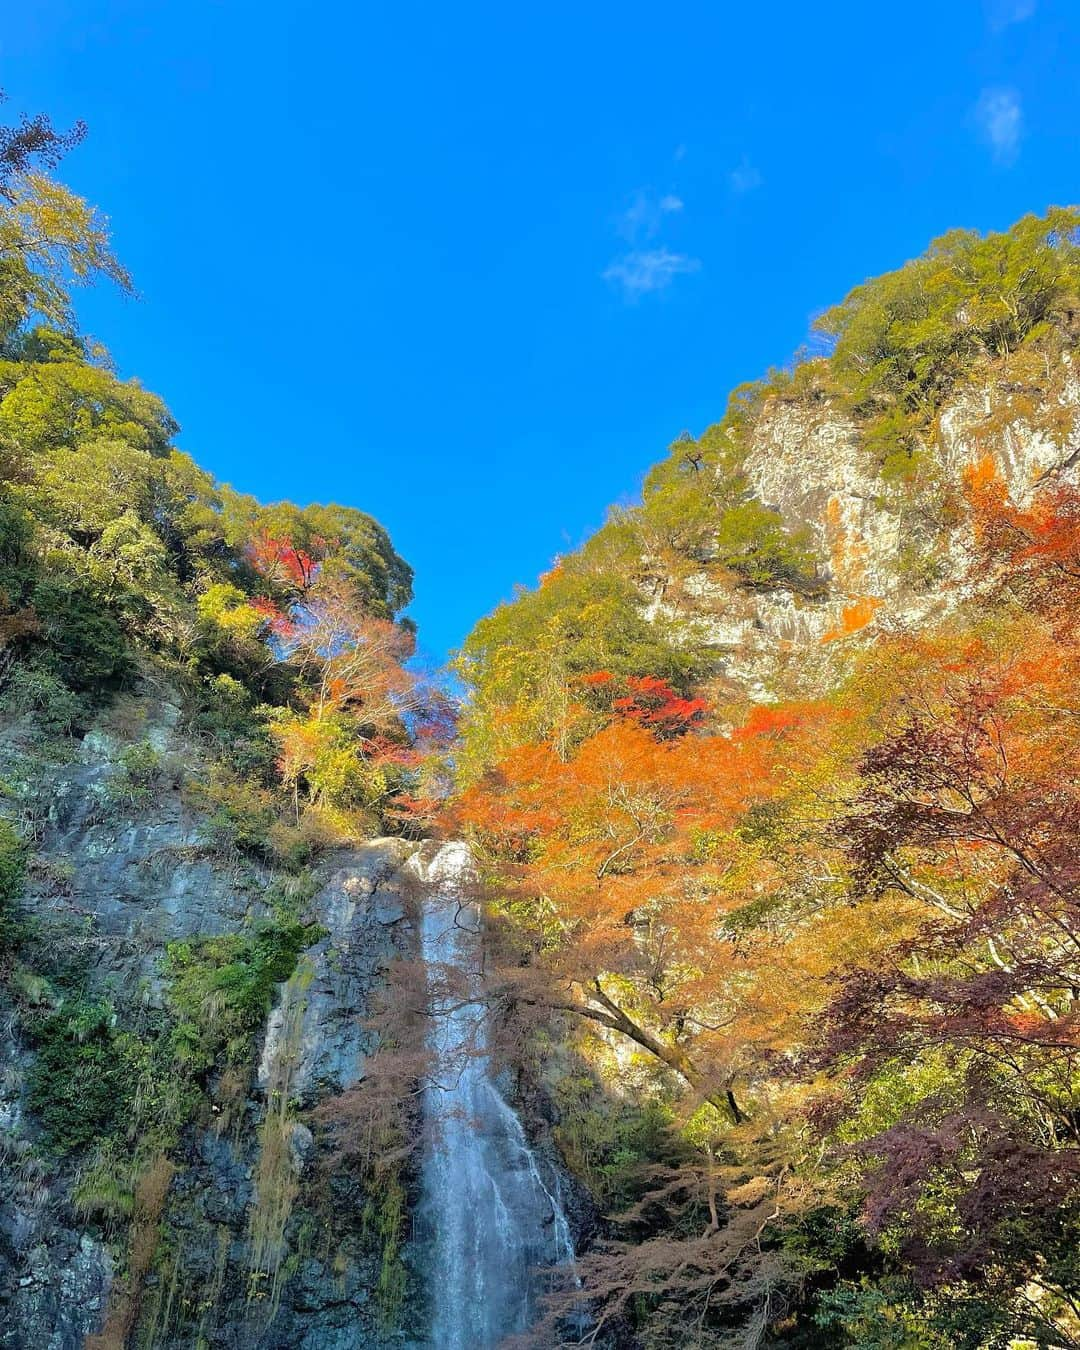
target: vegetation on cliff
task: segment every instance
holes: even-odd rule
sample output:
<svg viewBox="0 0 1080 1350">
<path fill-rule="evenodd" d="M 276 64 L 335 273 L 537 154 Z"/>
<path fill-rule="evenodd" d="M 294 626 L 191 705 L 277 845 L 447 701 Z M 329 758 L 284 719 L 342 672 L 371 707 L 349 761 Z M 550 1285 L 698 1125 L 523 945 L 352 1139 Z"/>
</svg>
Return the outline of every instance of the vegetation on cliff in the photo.
<svg viewBox="0 0 1080 1350">
<path fill-rule="evenodd" d="M 410 601 L 412 573 L 377 520 L 351 507 L 260 503 L 218 483 L 174 444 L 179 427 L 160 398 L 116 373 L 105 350 L 78 332 L 72 288 L 103 281 L 133 292 L 99 213 L 47 174 L 84 130 L 62 135 L 40 116 L 0 132 L 0 874 L 0 1003 L 27 1064 L 6 1146 L 19 1163 L 11 1178 L 60 1178 L 76 1215 L 112 1245 L 118 1272 L 105 1326 L 87 1345 L 119 1347 L 134 1334 L 169 1337 L 168 1321 L 206 1323 L 208 1292 L 177 1293 L 183 1241 L 169 1226 L 170 1187 L 188 1164 L 193 1125 L 223 1130 L 243 1117 L 267 1013 L 307 949 L 325 935 L 309 913 L 324 852 L 388 830 L 415 830 L 426 809 L 426 752 L 451 726 L 450 703 L 414 673 L 414 630 L 401 613 Z M 241 900 L 231 930 L 192 934 L 142 953 L 132 937 L 138 988 L 117 981 L 93 912 L 74 913 L 72 863 L 43 844 L 56 834 L 49 787 L 81 758 L 95 794 L 78 806 L 86 827 L 140 828 L 167 793 L 197 820 L 197 844 L 180 846 L 172 865 L 202 864 L 226 873 Z M 259 1247 L 258 1263 L 273 1273 L 290 1252 L 284 1231 L 296 1193 L 288 1152 L 258 1172 L 264 1209 L 280 1181 L 276 1239 Z M 19 906 L 28 877 L 39 900 L 32 914 Z M 292 1103 L 283 1098 L 273 1109 L 290 1130 Z M 147 736 L 162 705 L 175 715 Z M 224 1267 L 210 1281 L 219 1298 Z"/>
<path fill-rule="evenodd" d="M 602 1238 L 578 1268 L 601 1325 L 630 1330 L 642 1346 L 998 1347 L 1080 1345 L 1080 1151 L 1077 711 L 1080 707 L 1080 494 L 1068 469 L 1010 495 L 991 426 L 966 467 L 942 461 L 941 410 L 963 390 L 996 389 L 996 427 L 1051 438 L 1068 466 L 1077 410 L 1068 397 L 1080 299 L 1080 214 L 1054 210 L 997 236 L 955 231 L 899 271 L 860 286 L 819 322 L 831 350 L 734 393 L 725 419 L 698 439 L 682 438 L 647 482 L 641 506 L 621 514 L 538 585 L 476 626 L 458 662 L 473 695 L 463 729 L 457 823 L 468 830 L 494 881 L 503 993 L 554 1101 L 565 1157 L 612 1207 Z M 853 420 L 887 510 L 932 490 L 949 507 L 940 538 L 952 551 L 937 620 L 912 632 L 899 612 L 874 629 L 860 610 L 824 636 L 829 672 L 814 698 L 778 679 L 765 691 L 724 670 L 725 652 L 665 598 L 692 574 L 734 593 L 756 589 L 827 599 L 829 563 L 814 556 L 805 520 L 786 520 L 751 495 L 745 467 L 757 429 L 783 405 Z M 552 1056 L 550 1026 L 561 1025 L 571 1050 Z M 543 1335 L 557 1340 L 558 1304 Z"/>
</svg>

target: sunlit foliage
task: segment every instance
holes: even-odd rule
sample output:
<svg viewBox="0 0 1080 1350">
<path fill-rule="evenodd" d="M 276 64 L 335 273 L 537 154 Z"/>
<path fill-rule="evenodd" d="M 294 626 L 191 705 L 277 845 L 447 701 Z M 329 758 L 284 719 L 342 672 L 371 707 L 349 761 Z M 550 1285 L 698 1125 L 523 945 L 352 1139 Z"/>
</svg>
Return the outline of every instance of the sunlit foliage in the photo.
<svg viewBox="0 0 1080 1350">
<path fill-rule="evenodd" d="M 956 476 L 945 505 L 969 553 L 948 617 L 921 634 L 873 630 L 878 602 L 849 599 L 822 646 L 844 645 L 845 656 L 823 698 L 712 699 L 710 647 L 679 614 L 679 580 L 693 571 L 741 589 L 779 588 L 811 598 L 829 582 L 803 536 L 748 493 L 742 467 L 756 427 L 782 403 L 839 409 L 884 483 L 915 499 L 929 480 L 920 468 L 944 402 L 964 385 L 1007 375 L 1005 406 L 1050 436 L 1072 435 L 1059 401 L 1079 308 L 1078 213 L 1055 210 L 998 235 L 950 234 L 907 267 L 861 286 L 820 321 L 832 350 L 735 393 L 725 419 L 698 439 L 683 437 L 647 481 L 642 506 L 620 514 L 549 577 L 476 627 L 460 664 L 472 688 L 457 814 L 493 878 L 503 1006 L 527 1028 L 553 1022 L 615 1092 L 664 1106 L 664 1140 L 620 1178 L 627 1199 L 579 1270 L 602 1323 L 631 1324 L 646 1346 L 1080 1346 L 1080 889 L 1078 722 L 1080 715 L 1080 495 L 1067 473 L 1015 502 L 990 456 Z M 592 1076 L 550 1079 L 566 1159 L 601 1192 L 609 1120 Z M 560 1302 L 541 1334 L 558 1343 Z"/>
</svg>

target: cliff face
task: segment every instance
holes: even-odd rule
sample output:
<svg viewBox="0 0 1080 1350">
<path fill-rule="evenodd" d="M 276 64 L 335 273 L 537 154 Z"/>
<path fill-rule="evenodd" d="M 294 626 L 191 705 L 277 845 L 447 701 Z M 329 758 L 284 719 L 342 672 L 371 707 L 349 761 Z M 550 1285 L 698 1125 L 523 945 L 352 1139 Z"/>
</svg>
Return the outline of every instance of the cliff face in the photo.
<svg viewBox="0 0 1080 1350">
<path fill-rule="evenodd" d="M 710 648 L 721 671 L 759 698 L 770 696 L 780 682 L 806 688 L 823 688 L 836 676 L 837 639 L 895 629 L 917 630 L 947 615 L 978 583 L 971 573 L 971 518 L 961 507 L 966 476 L 980 464 L 992 464 L 1015 504 L 1025 506 L 1034 492 L 1052 482 L 1076 482 L 1080 455 L 1080 383 L 1068 351 L 1054 370 L 1047 369 L 1020 400 L 1016 383 L 993 367 L 945 403 L 920 447 L 920 464 L 914 480 L 901 483 L 884 475 L 866 450 L 863 431 L 854 417 L 829 402 L 774 400 L 753 428 L 743 465 L 749 490 L 790 527 L 805 529 L 822 564 L 820 594 L 784 589 L 750 590 L 708 567 L 683 578 L 676 602 L 653 602 L 645 612 L 689 625 L 686 639 Z"/>
<path fill-rule="evenodd" d="M 369 1195 L 345 1170 L 326 1188 L 312 1131 L 298 1117 L 362 1079 L 369 1042 L 362 1022 L 388 959 L 411 949 L 413 930 L 403 865 L 413 846 L 387 838 L 328 855 L 294 904 L 314 941 L 299 954 L 292 976 L 275 990 L 266 1020 L 230 1052 L 226 1070 L 211 1070 L 187 1092 L 177 1146 L 158 1162 L 158 1180 L 124 1176 L 123 1155 L 140 1147 L 123 1120 L 110 1121 L 112 1143 L 103 1151 L 91 1141 L 64 1148 L 63 1113 L 41 1072 L 42 1057 L 56 1050 L 48 1036 L 48 1005 L 60 986 L 84 1008 L 107 1007 L 108 1028 L 86 1032 L 114 1049 L 128 1035 L 147 1052 L 179 1021 L 175 989 L 178 943 L 210 951 L 213 940 L 237 941 L 271 921 L 293 879 L 213 846 L 207 814 L 190 805 L 185 787 L 205 770 L 199 746 L 183 729 L 180 707 L 170 694 L 146 690 L 100 721 L 65 757 L 44 754 L 28 722 L 9 723 L 0 740 L 1 777 L 36 845 L 23 905 L 24 961 L 0 1008 L 0 1145 L 5 1159 L 0 1187 L 0 1344 L 15 1350 L 119 1345 L 135 1333 L 139 1345 L 367 1347 L 405 1341 L 375 1299 L 382 1266 L 400 1259 L 372 1229 Z M 117 791 L 132 744 L 153 746 L 162 768 L 150 791 L 135 798 Z M 100 1107 L 76 1057 L 59 1064 L 67 1079 L 55 1086 L 77 1113 Z M 134 1094 L 162 1090 L 145 1068 Z M 213 1006 L 194 1010 L 213 1022 Z"/>
</svg>

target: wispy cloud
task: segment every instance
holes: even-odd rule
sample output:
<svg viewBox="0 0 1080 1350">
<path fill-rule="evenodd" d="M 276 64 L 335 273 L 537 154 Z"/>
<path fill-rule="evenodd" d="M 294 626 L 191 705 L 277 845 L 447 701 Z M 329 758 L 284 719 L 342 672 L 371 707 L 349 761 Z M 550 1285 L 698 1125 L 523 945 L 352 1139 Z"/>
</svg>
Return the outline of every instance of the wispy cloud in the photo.
<svg viewBox="0 0 1080 1350">
<path fill-rule="evenodd" d="M 760 171 L 744 156 L 739 166 L 729 173 L 729 184 L 732 192 L 738 195 L 743 195 L 753 191 L 762 185 L 764 180 Z"/>
<path fill-rule="evenodd" d="M 987 88 L 982 91 L 974 110 L 975 122 L 981 136 L 989 146 L 996 162 L 1005 165 L 1012 163 L 1017 156 L 1023 131 L 1023 112 L 1019 96 L 1015 90 L 1006 88 Z"/>
<path fill-rule="evenodd" d="M 682 211 L 685 203 L 676 195 L 669 193 L 658 198 L 650 191 L 639 189 L 618 218 L 617 226 L 620 234 L 630 243 L 637 243 L 654 238 L 659 232 L 666 215 Z"/>
<path fill-rule="evenodd" d="M 1037 0 L 986 0 L 987 19 L 991 30 L 1000 31 L 1010 26 L 1027 21 L 1034 16 L 1037 8 Z"/>
<path fill-rule="evenodd" d="M 659 194 L 650 189 L 638 189 L 614 221 L 617 232 L 625 242 L 626 250 L 612 260 L 602 274 L 603 279 L 621 292 L 626 299 L 635 301 L 646 295 L 663 291 L 679 276 L 699 271 L 701 261 L 660 241 L 667 223 L 686 209 L 683 199 L 673 191 Z"/>
<path fill-rule="evenodd" d="M 603 273 L 604 279 L 620 288 L 626 297 L 635 300 L 646 294 L 662 291 L 668 287 L 677 275 L 695 273 L 701 266 L 700 260 L 683 253 L 673 252 L 664 246 L 648 250 L 635 250 L 612 262 Z"/>
</svg>

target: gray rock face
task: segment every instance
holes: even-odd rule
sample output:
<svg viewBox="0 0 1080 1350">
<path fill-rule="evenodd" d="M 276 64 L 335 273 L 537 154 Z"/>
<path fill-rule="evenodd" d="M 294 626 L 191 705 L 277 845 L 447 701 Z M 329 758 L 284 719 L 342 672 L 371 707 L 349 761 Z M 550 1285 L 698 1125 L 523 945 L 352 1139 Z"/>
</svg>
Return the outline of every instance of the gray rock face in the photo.
<svg viewBox="0 0 1080 1350">
<path fill-rule="evenodd" d="M 112 1281 L 113 1263 L 109 1252 L 101 1242 L 87 1234 L 64 1229 L 50 1235 L 51 1241 L 31 1248 L 26 1256 L 23 1274 L 18 1277 L 16 1298 L 12 1300 L 12 1317 L 0 1332 L 0 1345 L 15 1347 L 40 1347 L 44 1350 L 80 1350 L 88 1330 L 98 1326 L 103 1316 Z"/>
<path fill-rule="evenodd" d="M 767 407 L 753 433 L 744 467 L 752 489 L 762 502 L 780 512 L 788 526 L 807 527 L 825 564 L 826 594 L 815 598 L 786 591 L 750 592 L 704 571 L 684 581 L 678 601 L 654 599 L 644 612 L 686 621 L 689 640 L 711 644 L 725 673 L 756 697 L 767 698 L 785 678 L 809 692 L 831 684 L 844 657 L 835 636 L 892 627 L 915 629 L 949 610 L 965 592 L 969 533 L 961 513 L 952 519 L 941 511 L 949 496 L 961 494 L 964 471 L 989 456 L 1017 504 L 1025 504 L 1038 487 L 1052 480 L 1080 481 L 1080 382 L 1067 353 L 1063 368 L 1045 379 L 1046 388 L 1023 416 L 1014 411 L 1009 386 L 991 381 L 956 393 L 943 408 L 924 445 L 923 483 L 901 490 L 880 475 L 851 417 L 836 406 L 776 402 Z"/>
<path fill-rule="evenodd" d="M 304 916 L 324 928 L 326 936 L 301 956 L 296 975 L 282 988 L 226 1122 L 209 1107 L 184 1134 L 162 1219 L 168 1249 L 144 1281 L 140 1346 L 345 1350 L 407 1344 L 406 1335 L 378 1327 L 372 1292 L 380 1271 L 363 1232 L 363 1196 L 346 1190 L 328 1198 L 313 1189 L 319 1148 L 305 1111 L 360 1081 L 370 1044 L 363 1020 L 388 960 L 411 951 L 414 935 L 405 862 L 413 846 L 387 838 L 336 853 L 322 868 L 321 883 Z M 134 737 L 95 728 L 66 763 L 42 761 L 25 726 L 0 727 L 0 776 L 20 790 L 35 841 L 35 861 L 24 905 L 29 916 L 82 962 L 91 988 L 111 993 L 120 1003 L 161 1006 L 161 960 L 166 942 L 238 932 L 265 912 L 271 873 L 246 859 L 216 857 L 207 846 L 205 822 L 180 791 L 183 775 L 200 773 L 198 749 L 179 732 L 177 704 L 145 697 L 135 702 L 141 719 Z M 0 983 L 0 1346 L 5 1350 L 78 1350 L 103 1324 L 111 1292 L 127 1261 L 126 1233 L 106 1234 L 79 1219 L 71 1200 L 80 1161 L 50 1157 L 26 1095 L 34 1049 Z M 125 745 L 145 738 L 163 758 L 163 775 L 147 802 L 119 806 L 109 788 Z M 284 1150 L 281 1210 L 267 1226 L 265 1145 L 279 1121 Z M 330 1251 L 322 1240 L 319 1206 L 328 1202 L 345 1209 L 336 1226 L 347 1238 Z"/>
<path fill-rule="evenodd" d="M 297 1064 L 291 1080 L 294 1098 L 309 1105 L 320 1096 L 345 1090 L 360 1081 L 368 1041 L 358 1019 L 381 968 L 395 944 L 394 928 L 405 919 L 405 889 L 409 876 L 400 870 L 411 849 L 396 839 L 375 840 L 340 860 L 314 902 L 313 915 L 329 934 L 306 953 L 311 979 L 306 988 Z M 274 1057 L 279 1052 L 285 1021 L 285 1004 L 279 1004 L 271 1014 L 258 1074 L 259 1088 L 266 1091 Z"/>
</svg>

